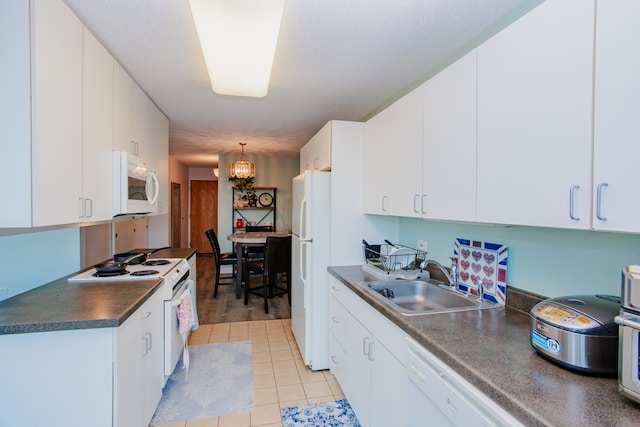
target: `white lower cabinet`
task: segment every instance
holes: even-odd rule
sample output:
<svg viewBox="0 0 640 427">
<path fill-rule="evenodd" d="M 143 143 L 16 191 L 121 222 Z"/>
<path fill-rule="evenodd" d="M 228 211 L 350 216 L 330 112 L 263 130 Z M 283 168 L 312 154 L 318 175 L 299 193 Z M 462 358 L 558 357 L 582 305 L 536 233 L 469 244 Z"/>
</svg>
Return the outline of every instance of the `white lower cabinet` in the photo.
<svg viewBox="0 0 640 427">
<path fill-rule="evenodd" d="M 404 365 L 402 361 L 406 334 L 373 309 L 334 278 L 330 278 L 330 368 L 338 381 L 362 426 L 403 426 L 407 424 L 407 378 Z M 398 353 L 394 354 L 390 348 L 398 349 Z M 370 330 L 376 330 L 375 336 Z"/>
<path fill-rule="evenodd" d="M 128 319 L 117 329 L 117 336 L 115 340 L 114 389 L 114 426 L 123 427 L 132 427 L 148 425 L 161 397 L 164 383 L 163 366 L 163 323 L 162 316 L 163 304 L 159 290 L 153 295 Z"/>
<path fill-rule="evenodd" d="M 139 427 L 148 425 L 162 394 L 163 383 L 162 324 L 162 301 L 157 291 L 118 328 L 107 328 L 85 329 L 0 335 L 0 352 L 3 362 L 0 366 L 0 376 L 6 387 L 0 387 L 0 400 L 2 404 L 0 426 L 97 427 Z"/>
<path fill-rule="evenodd" d="M 427 425 L 441 426 L 488 427 L 507 426 L 514 427 L 523 425 L 478 390 L 463 379 L 450 368 L 416 342 L 409 338 L 407 349 L 407 369 L 410 379 L 408 396 L 409 406 L 409 426 L 414 427 Z"/>
</svg>

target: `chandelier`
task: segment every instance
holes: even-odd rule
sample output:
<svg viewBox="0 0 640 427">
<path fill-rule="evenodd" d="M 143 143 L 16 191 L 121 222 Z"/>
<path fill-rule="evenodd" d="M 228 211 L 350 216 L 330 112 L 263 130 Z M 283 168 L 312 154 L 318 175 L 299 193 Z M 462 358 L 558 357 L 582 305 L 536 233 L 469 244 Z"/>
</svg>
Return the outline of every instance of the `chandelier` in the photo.
<svg viewBox="0 0 640 427">
<path fill-rule="evenodd" d="M 242 152 L 240 160 L 233 162 L 229 164 L 228 174 L 229 178 L 240 178 L 242 179 L 251 177 L 251 178 L 255 176 L 255 163 L 251 162 L 244 161 L 244 146 L 247 144 L 241 142 Z"/>
</svg>

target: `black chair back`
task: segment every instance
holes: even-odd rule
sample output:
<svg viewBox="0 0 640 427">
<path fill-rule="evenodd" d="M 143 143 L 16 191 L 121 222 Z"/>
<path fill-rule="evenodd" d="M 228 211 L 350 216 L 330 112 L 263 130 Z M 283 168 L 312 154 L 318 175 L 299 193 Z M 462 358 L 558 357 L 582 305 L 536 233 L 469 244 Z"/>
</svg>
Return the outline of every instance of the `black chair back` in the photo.
<svg viewBox="0 0 640 427">
<path fill-rule="evenodd" d="M 286 273 L 288 282 L 290 281 L 291 259 L 291 236 L 284 236 L 280 237 L 272 236 L 268 236 L 266 240 L 265 251 L 264 274 L 271 278 L 278 273 Z"/>
<path fill-rule="evenodd" d="M 217 298 L 218 286 L 221 284 L 234 284 L 235 282 L 237 263 L 237 256 L 235 252 L 222 253 L 220 247 L 217 237 L 213 229 L 205 230 L 205 234 L 209 241 L 212 247 L 215 261 L 215 273 L 214 298 Z M 221 275 L 221 269 L 219 268 L 223 265 L 233 265 L 233 273 L 230 275 Z M 223 282 L 222 281 L 223 279 L 234 279 Z M 240 292 L 239 287 L 237 292 Z"/>
</svg>

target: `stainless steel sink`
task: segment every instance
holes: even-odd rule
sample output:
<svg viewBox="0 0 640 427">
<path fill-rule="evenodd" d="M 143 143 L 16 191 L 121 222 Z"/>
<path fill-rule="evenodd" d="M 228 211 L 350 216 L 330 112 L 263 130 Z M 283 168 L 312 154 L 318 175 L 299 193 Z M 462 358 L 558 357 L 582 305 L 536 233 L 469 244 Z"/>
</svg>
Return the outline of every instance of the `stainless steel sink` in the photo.
<svg viewBox="0 0 640 427">
<path fill-rule="evenodd" d="M 493 308 L 498 305 L 487 301 L 481 301 L 476 297 L 463 294 L 452 290 L 438 281 L 432 280 L 399 280 L 395 281 L 363 282 L 363 287 L 378 299 L 404 315 L 416 315 Z"/>
</svg>

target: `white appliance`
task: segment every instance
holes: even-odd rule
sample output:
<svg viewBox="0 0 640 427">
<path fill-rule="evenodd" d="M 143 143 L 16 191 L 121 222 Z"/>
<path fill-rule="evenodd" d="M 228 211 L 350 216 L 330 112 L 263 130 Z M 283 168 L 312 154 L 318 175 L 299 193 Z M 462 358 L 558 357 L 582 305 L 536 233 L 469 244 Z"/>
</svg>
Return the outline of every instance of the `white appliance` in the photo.
<svg viewBox="0 0 640 427">
<path fill-rule="evenodd" d="M 640 403 L 640 265 L 629 265 L 624 268 L 622 274 L 622 302 L 619 315 L 615 317 L 615 321 L 619 326 L 618 375 L 619 385 L 618 390 L 624 396 Z"/>
<path fill-rule="evenodd" d="M 159 183 L 157 175 L 152 167 L 143 162 L 131 160 L 127 152 L 117 151 L 113 151 L 113 216 L 129 214 L 151 213 L 157 211 L 157 200 L 159 193 Z"/>
<path fill-rule="evenodd" d="M 106 276 L 98 276 L 94 267 L 68 279 L 68 282 L 92 282 L 145 280 L 162 278 L 161 293 L 163 301 L 163 356 L 164 360 L 163 367 L 165 383 L 173 372 L 182 354 L 184 348 L 182 335 L 178 332 L 178 323 L 176 302 L 185 290 L 190 289 L 195 300 L 195 285 L 193 280 L 189 278 L 190 266 L 187 260 L 179 258 L 153 259 L 134 265 L 127 265 L 125 274 Z"/>
<path fill-rule="evenodd" d="M 305 364 L 313 370 L 329 369 L 328 274 L 327 269 L 330 259 L 330 204 L 331 174 L 327 172 L 306 171 L 293 179 L 292 194 L 293 205 L 292 216 L 292 269 L 291 292 L 291 320 L 292 330 Z"/>
</svg>

